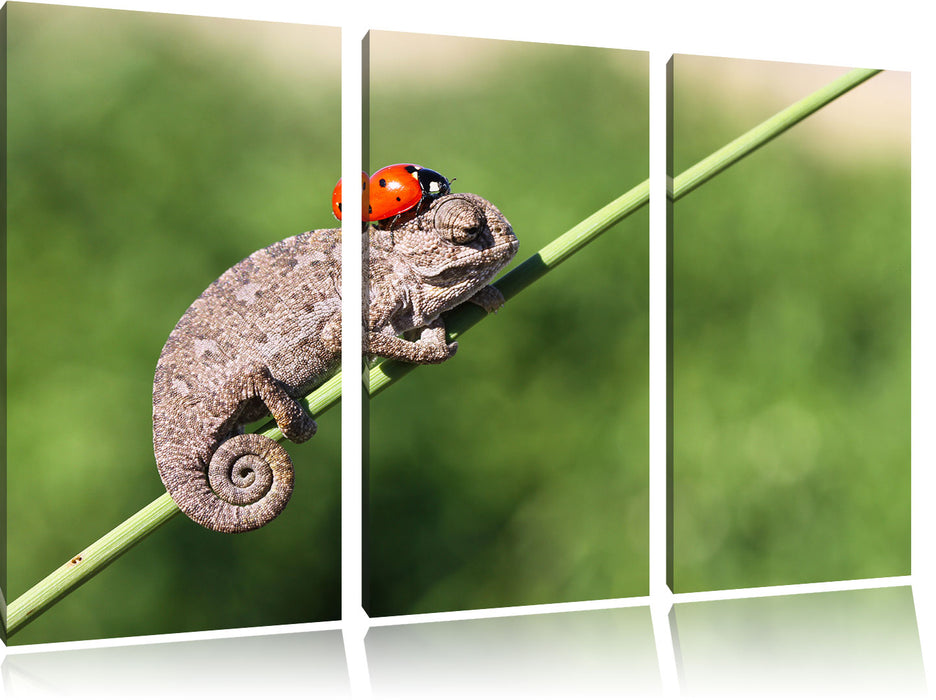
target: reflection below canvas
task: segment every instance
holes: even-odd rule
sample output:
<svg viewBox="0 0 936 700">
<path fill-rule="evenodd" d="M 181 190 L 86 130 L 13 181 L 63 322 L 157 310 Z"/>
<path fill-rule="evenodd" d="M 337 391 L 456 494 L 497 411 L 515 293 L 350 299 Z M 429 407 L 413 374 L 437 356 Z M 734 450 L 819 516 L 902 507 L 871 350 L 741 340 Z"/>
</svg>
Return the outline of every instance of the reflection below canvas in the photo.
<svg viewBox="0 0 936 700">
<path fill-rule="evenodd" d="M 876 589 L 676 604 L 672 616 L 683 693 L 752 696 L 819 692 L 849 695 L 881 694 L 885 696 L 922 693 L 926 690 L 911 587 Z"/>
</svg>

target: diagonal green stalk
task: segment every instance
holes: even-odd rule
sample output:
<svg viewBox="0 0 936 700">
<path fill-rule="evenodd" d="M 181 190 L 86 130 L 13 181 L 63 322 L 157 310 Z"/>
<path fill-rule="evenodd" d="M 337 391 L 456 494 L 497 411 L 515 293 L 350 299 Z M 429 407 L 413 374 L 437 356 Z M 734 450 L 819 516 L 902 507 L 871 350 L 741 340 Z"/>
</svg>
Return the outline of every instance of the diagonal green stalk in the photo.
<svg viewBox="0 0 936 700">
<path fill-rule="evenodd" d="M 7 635 L 11 636 L 52 605 L 94 576 L 173 517 L 181 512 L 167 492 L 152 502 L 76 555 L 14 601 L 8 606 L 6 623 Z M 304 402 L 311 415 L 315 418 L 339 402 L 341 389 L 341 378 L 339 372 L 306 397 Z M 272 439 L 280 441 L 284 438 L 280 430 L 271 422 L 258 430 Z"/>
<path fill-rule="evenodd" d="M 10 604 L 7 611 L 7 633 L 10 637 L 21 628 L 83 583 L 101 571 L 129 549 L 170 519 L 180 511 L 168 493 L 164 494 L 80 552 Z"/>
<path fill-rule="evenodd" d="M 611 227 L 644 205 L 649 201 L 649 179 L 640 184 L 602 208 L 548 244 L 535 254 L 503 276 L 494 284 L 507 300 L 513 297 L 581 249 Z M 415 365 L 393 360 L 383 359 L 371 368 L 368 378 L 368 389 L 371 397 L 375 396 L 413 369 Z M 483 309 L 472 304 L 464 304 L 443 315 L 448 336 L 454 340 L 477 323 L 487 315 Z"/>
<path fill-rule="evenodd" d="M 674 201 L 689 193 L 725 169 L 837 98 L 882 71 L 874 69 L 854 69 L 773 116 L 689 168 L 674 179 L 670 194 Z"/>
<path fill-rule="evenodd" d="M 165 493 L 71 559 L 10 604 L 7 611 L 7 633 L 10 637 L 44 611 L 109 565 L 180 511 Z M 833 100 L 880 71 L 856 69 L 774 116 L 685 171 L 673 180 L 669 195 L 675 200 L 687 194 L 717 174 Z M 512 298 L 617 223 L 649 202 L 649 180 L 646 180 L 564 233 L 498 280 L 496 284 L 506 299 Z M 367 378 L 370 395 L 374 397 L 416 366 L 382 359 L 371 370 Z M 313 417 L 317 417 L 340 401 L 341 376 L 339 372 L 305 398 L 306 406 Z M 445 315 L 446 327 L 454 340 L 487 315 L 472 304 L 465 304 Z M 282 432 L 271 421 L 257 430 L 277 441 L 283 439 Z"/>
</svg>

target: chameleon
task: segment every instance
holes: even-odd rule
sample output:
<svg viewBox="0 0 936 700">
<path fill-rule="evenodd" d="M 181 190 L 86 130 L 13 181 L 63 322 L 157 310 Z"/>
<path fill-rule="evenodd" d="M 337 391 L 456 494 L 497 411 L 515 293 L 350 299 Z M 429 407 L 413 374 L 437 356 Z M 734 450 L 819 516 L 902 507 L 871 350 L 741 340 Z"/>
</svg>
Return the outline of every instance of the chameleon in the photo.
<svg viewBox="0 0 936 700">
<path fill-rule="evenodd" d="M 292 493 L 294 473 L 286 448 L 264 435 L 244 432 L 244 425 L 270 414 L 286 438 L 298 444 L 314 436 L 318 426 L 299 400 L 337 371 L 341 351 L 341 229 L 320 229 L 301 233 L 257 251 L 227 270 L 192 303 L 171 332 L 157 361 L 153 389 L 153 445 L 159 476 L 175 503 L 193 521 L 216 532 L 233 533 L 252 531 L 270 522 L 283 511 Z M 491 202 L 471 193 L 445 195 L 393 222 L 393 226 L 370 226 L 367 231 L 362 350 L 369 357 L 379 356 L 419 364 L 441 363 L 456 354 L 457 342 L 447 342 L 442 313 L 468 301 L 492 313 L 504 305 L 503 295 L 488 282 L 513 259 L 519 244 L 509 222 Z"/>
</svg>

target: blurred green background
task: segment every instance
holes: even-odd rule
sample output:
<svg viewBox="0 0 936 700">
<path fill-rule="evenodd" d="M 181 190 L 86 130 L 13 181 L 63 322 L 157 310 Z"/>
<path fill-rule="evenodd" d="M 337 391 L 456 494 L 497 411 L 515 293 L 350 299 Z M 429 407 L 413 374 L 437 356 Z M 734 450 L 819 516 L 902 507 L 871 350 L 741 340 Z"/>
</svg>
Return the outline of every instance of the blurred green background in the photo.
<svg viewBox="0 0 936 700">
<path fill-rule="evenodd" d="M 9 125 L 7 279 L 9 569 L 7 599 L 11 601 L 72 556 L 164 492 L 152 458 L 151 387 L 156 360 L 169 331 L 193 299 L 224 270 L 253 251 L 304 230 L 334 226 L 329 197 L 339 173 L 339 31 L 334 29 L 12 3 L 8 7 Z M 296 488 L 288 508 L 274 523 L 256 532 L 230 537 L 205 530 L 180 515 L 12 638 L 15 644 L 336 619 L 339 615 L 339 413 L 334 410 L 320 419 L 318 436 L 301 447 L 288 446 L 296 468 Z"/>
<path fill-rule="evenodd" d="M 881 73 L 673 205 L 673 358 L 674 584 L 677 592 L 909 574 L 910 568 L 910 229 L 909 74 Z M 771 115 L 847 72 L 842 68 L 681 56 L 674 62 L 674 175 Z"/>
<path fill-rule="evenodd" d="M 420 368 L 370 402 L 369 610 L 374 616 L 644 595 L 648 589 L 648 215 L 644 209 L 614 227 L 461 338 L 458 355 L 443 365 Z M 513 226 L 521 244 L 514 265 L 648 176 L 648 56 L 639 52 L 372 31 L 369 44 L 369 172 L 393 162 L 415 162 L 455 179 L 453 191 L 478 193 L 497 205 Z"/>
</svg>

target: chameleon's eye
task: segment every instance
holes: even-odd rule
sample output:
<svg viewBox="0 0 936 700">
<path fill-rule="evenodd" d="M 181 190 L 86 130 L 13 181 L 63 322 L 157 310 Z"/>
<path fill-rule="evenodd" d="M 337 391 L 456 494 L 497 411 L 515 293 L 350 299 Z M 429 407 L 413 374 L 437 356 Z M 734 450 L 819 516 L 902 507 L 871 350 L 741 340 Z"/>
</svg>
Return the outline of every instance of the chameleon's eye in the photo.
<svg viewBox="0 0 936 700">
<path fill-rule="evenodd" d="M 480 226 L 472 226 L 462 230 L 462 235 L 465 240 L 461 242 L 466 242 L 472 240 L 476 238 L 480 230 Z"/>
<path fill-rule="evenodd" d="M 483 212 L 472 202 L 467 199 L 454 195 L 442 202 L 437 208 L 434 215 L 434 227 L 447 238 L 457 244 L 465 244 L 475 240 L 482 229 L 485 221 Z"/>
</svg>

